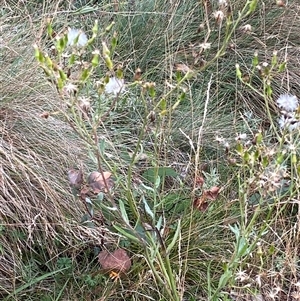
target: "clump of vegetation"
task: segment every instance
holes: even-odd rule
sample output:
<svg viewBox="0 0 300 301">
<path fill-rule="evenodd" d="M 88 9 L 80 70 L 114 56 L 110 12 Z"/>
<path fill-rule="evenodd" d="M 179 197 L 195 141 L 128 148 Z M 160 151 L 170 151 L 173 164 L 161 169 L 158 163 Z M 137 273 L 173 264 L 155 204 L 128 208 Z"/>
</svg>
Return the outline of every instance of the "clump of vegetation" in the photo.
<svg viewBox="0 0 300 301">
<path fill-rule="evenodd" d="M 296 3 L 290 3 L 250 0 L 241 2 L 223 1 L 184 2 L 146 1 L 122 3 L 97 3 L 78 1 L 59 1 L 53 6 L 42 3 L 28 3 L 19 9 L 29 19 L 22 23 L 14 5 L 6 1 L 1 13 L 3 24 L 3 75 L 4 91 L 0 109 L 0 124 L 3 134 L 1 153 L 1 232 L 0 251 L 2 256 L 0 293 L 4 300 L 293 300 L 299 299 L 298 243 L 299 117 L 299 103 L 291 83 L 296 84 L 298 77 L 294 54 L 298 50 L 294 47 L 297 14 L 290 15 L 289 10 L 300 11 Z M 35 13 L 42 8 L 42 17 Z M 277 25 L 278 37 L 273 35 Z"/>
</svg>

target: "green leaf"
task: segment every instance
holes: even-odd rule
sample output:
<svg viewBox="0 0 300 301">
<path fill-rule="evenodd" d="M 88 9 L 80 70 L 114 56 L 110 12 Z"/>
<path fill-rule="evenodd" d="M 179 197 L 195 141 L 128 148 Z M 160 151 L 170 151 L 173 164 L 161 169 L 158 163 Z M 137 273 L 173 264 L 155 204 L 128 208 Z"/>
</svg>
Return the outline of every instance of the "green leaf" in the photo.
<svg viewBox="0 0 300 301">
<path fill-rule="evenodd" d="M 184 100 L 185 96 L 185 93 L 181 93 L 178 98 L 176 102 L 172 107 L 172 110 L 174 110 L 178 107 L 182 100 Z"/>
<path fill-rule="evenodd" d="M 146 184 L 141 183 L 141 188 L 143 188 L 148 191 L 154 192 L 154 189 L 152 187 L 148 186 L 144 185 Z"/>
<path fill-rule="evenodd" d="M 62 81 L 65 81 L 67 79 L 67 75 L 65 74 L 63 70 L 59 69 L 58 72 L 59 70 L 59 75 Z"/>
<path fill-rule="evenodd" d="M 102 156 L 104 155 L 106 144 L 105 139 L 100 139 L 99 145 L 99 149 Z"/>
<path fill-rule="evenodd" d="M 64 86 L 64 82 L 60 77 L 58 78 L 57 79 L 57 86 L 60 91 Z"/>
<path fill-rule="evenodd" d="M 173 237 L 172 241 L 168 246 L 166 252 L 169 253 L 170 253 L 170 252 L 173 248 L 178 239 L 180 233 L 181 227 L 181 220 L 178 221 L 178 222 L 176 231 Z"/>
<path fill-rule="evenodd" d="M 178 175 L 176 171 L 173 168 L 169 167 L 158 167 L 156 168 L 148 168 L 142 175 L 145 179 L 154 184 L 156 183 L 157 179 L 158 176 L 162 178 L 164 178 L 167 176 L 173 177 L 177 177 Z"/>
<path fill-rule="evenodd" d="M 90 198 L 86 197 L 85 199 L 87 207 L 91 216 L 94 216 L 94 211 L 93 206 L 94 208 L 92 201 L 91 202 Z"/>
<path fill-rule="evenodd" d="M 53 63 L 51 59 L 47 54 L 45 57 L 45 62 L 48 68 L 53 69 Z"/>
<path fill-rule="evenodd" d="M 237 151 L 239 155 L 243 155 L 244 151 L 243 145 L 240 143 L 238 143 L 236 147 Z"/>
<path fill-rule="evenodd" d="M 100 202 L 102 202 L 104 198 L 104 196 L 103 192 L 99 192 L 101 193 L 98 193 L 97 197 L 97 201 Z"/>
<path fill-rule="evenodd" d="M 266 92 L 267 96 L 271 97 L 272 95 L 272 91 L 273 93 L 271 86 L 268 84 L 266 87 Z"/>
<path fill-rule="evenodd" d="M 261 144 L 263 140 L 263 137 L 261 132 L 258 132 L 256 135 L 256 142 L 257 144 Z"/>
<path fill-rule="evenodd" d="M 156 91 L 154 85 L 151 85 L 149 88 L 149 93 L 150 97 L 154 98 L 156 95 Z"/>
<path fill-rule="evenodd" d="M 134 232 L 133 234 L 133 231 L 128 230 L 121 227 L 115 224 L 114 223 L 113 228 L 118 231 L 117 232 L 130 240 L 138 243 L 140 242 L 138 238 Z"/>
<path fill-rule="evenodd" d="M 248 13 L 250 13 L 254 12 L 257 6 L 258 0 L 252 0 L 249 5 L 249 9 Z"/>
<path fill-rule="evenodd" d="M 248 199 L 249 204 L 252 206 L 257 205 L 261 202 L 262 198 L 260 193 L 258 192 L 256 192 L 252 194 Z"/>
<path fill-rule="evenodd" d="M 157 190 L 159 188 L 161 181 L 161 177 L 159 176 L 157 176 L 154 184 L 154 186 Z"/>
<path fill-rule="evenodd" d="M 274 254 L 276 250 L 274 245 L 272 243 L 268 250 L 269 255 L 273 255 Z"/>
<path fill-rule="evenodd" d="M 113 62 L 112 61 L 108 55 L 106 55 L 105 57 L 104 55 L 104 60 L 106 65 L 109 70 L 112 70 L 113 68 Z"/>
<path fill-rule="evenodd" d="M 153 221 L 154 219 L 154 214 L 151 209 L 146 200 L 144 196 L 142 198 L 145 208 L 146 213 L 152 218 Z"/>
<path fill-rule="evenodd" d="M 119 205 L 121 213 L 123 220 L 127 223 L 125 224 L 129 224 L 129 220 L 125 207 L 124 202 L 121 200 L 119 200 Z"/>
<path fill-rule="evenodd" d="M 284 62 L 280 64 L 278 70 L 280 72 L 282 72 L 286 70 L 286 62 Z"/>
<path fill-rule="evenodd" d="M 239 225 L 234 224 L 233 226 L 229 225 L 230 230 L 234 233 L 237 241 L 238 241 L 238 240 L 240 236 L 240 230 L 238 226 Z"/>
<path fill-rule="evenodd" d="M 232 276 L 232 271 L 228 270 L 228 268 L 227 266 L 223 274 L 220 278 L 218 288 L 220 289 L 226 286 L 226 285 Z"/>
<path fill-rule="evenodd" d="M 97 9 L 96 8 L 92 6 L 86 6 L 84 7 L 83 7 L 73 12 L 74 15 L 85 14 L 93 12 Z"/>
<path fill-rule="evenodd" d="M 238 258 L 242 257 L 247 254 L 249 250 L 248 246 L 248 242 L 247 241 L 244 237 L 240 237 L 239 242 L 238 240 L 237 252 L 237 256 Z"/>
<path fill-rule="evenodd" d="M 296 164 L 298 160 L 297 159 L 297 155 L 295 154 L 291 154 L 291 162 L 292 164 Z"/>
<path fill-rule="evenodd" d="M 279 153 L 280 154 L 277 154 L 276 162 L 279 166 L 280 165 L 283 163 L 284 159 L 284 154 L 283 153 Z"/>
<path fill-rule="evenodd" d="M 117 45 L 117 41 L 118 41 L 116 36 L 114 36 L 113 38 L 112 36 L 111 45 L 113 51 L 115 49 Z"/>
<path fill-rule="evenodd" d="M 92 223 L 91 218 L 89 214 L 84 214 L 81 219 L 81 223 L 85 226 L 89 228 L 94 228 L 95 226 L 93 222 Z"/>
<path fill-rule="evenodd" d="M 146 240 L 147 239 L 145 229 L 141 224 L 139 221 L 135 227 L 135 230 L 140 236 L 141 237 Z"/>
<path fill-rule="evenodd" d="M 159 230 L 161 230 L 162 225 L 163 221 L 163 220 L 162 216 L 160 216 L 156 225 L 156 228 Z"/>
</svg>

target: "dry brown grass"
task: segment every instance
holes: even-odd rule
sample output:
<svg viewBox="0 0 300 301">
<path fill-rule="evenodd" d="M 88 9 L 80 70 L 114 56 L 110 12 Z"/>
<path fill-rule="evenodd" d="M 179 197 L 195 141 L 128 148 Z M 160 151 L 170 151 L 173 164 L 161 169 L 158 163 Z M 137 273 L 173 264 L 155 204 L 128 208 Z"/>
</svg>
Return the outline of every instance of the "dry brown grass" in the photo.
<svg viewBox="0 0 300 301">
<path fill-rule="evenodd" d="M 0 18 L 1 36 L 1 78 L 0 127 L 0 225 L 1 233 L 0 248 L 1 252 L 0 273 L 0 295 L 13 292 L 16 287 L 25 283 L 24 267 L 28 262 L 30 254 L 44 257 L 46 261 L 56 260 L 58 255 L 62 252 L 79 252 L 85 243 L 98 244 L 103 231 L 98 228 L 92 229 L 81 227 L 79 222 L 85 210 L 82 204 L 76 203 L 70 191 L 67 179 L 67 171 L 70 167 L 77 166 L 86 161 L 86 149 L 83 143 L 78 140 L 69 126 L 57 117 L 42 118 L 41 114 L 49 109 L 54 111 L 58 103 L 56 92 L 44 80 L 34 59 L 32 46 L 38 33 L 30 22 L 22 21 L 22 15 L 12 12 Z"/>
</svg>

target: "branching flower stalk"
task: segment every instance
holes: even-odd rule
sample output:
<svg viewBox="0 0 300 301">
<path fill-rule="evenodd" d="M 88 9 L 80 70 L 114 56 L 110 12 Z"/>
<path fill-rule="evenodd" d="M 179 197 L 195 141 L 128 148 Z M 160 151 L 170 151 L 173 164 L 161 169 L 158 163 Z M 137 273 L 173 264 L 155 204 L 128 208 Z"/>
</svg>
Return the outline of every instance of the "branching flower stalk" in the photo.
<svg viewBox="0 0 300 301">
<path fill-rule="evenodd" d="M 66 35 L 58 39 L 55 44 L 58 49 L 58 64 L 56 64 L 35 45 L 35 55 L 46 75 L 57 88 L 62 102 L 62 106 L 60 112 L 64 117 L 77 135 L 92 148 L 97 164 L 97 168 L 102 177 L 107 198 L 112 205 L 118 218 L 125 220 L 121 212 L 112 195 L 104 174 L 103 165 L 106 161 L 101 152 L 99 145 L 99 139 L 97 131 L 99 127 L 106 119 L 114 108 L 118 101 L 121 93 L 121 89 L 115 95 L 108 109 L 100 116 L 95 120 L 90 118 L 88 114 L 79 107 L 78 100 L 78 94 L 92 79 L 92 77 L 98 65 L 98 52 L 95 52 L 90 67 L 84 67 L 83 58 L 83 50 L 79 57 L 81 72 L 79 82 L 75 85 L 70 82 L 67 87 L 67 97 L 64 90 L 69 80 L 67 74 L 63 69 L 64 63 L 63 54 L 67 46 L 78 47 L 83 47 L 87 44 L 91 44 L 96 34 L 97 29 L 93 29 L 93 38 L 87 41 L 86 37 L 81 31 L 68 31 L 73 34 L 71 42 Z M 179 301 L 178 293 L 176 287 L 176 282 L 172 270 L 169 254 L 163 258 L 161 251 L 162 246 L 157 243 L 157 237 L 151 234 L 147 235 L 149 241 L 145 241 L 135 229 L 135 228 L 126 222 L 126 228 L 130 230 L 135 235 L 129 234 L 116 224 L 114 226 L 117 231 L 129 239 L 138 243 L 143 247 L 147 261 L 157 281 L 166 287 L 170 300 Z M 140 223 L 141 218 L 136 201 L 132 194 L 132 170 L 139 150 L 146 132 L 146 128 L 148 121 L 149 113 L 147 110 L 145 116 L 140 132 L 137 144 L 128 169 L 126 193 L 127 193 L 127 201 L 136 223 Z M 111 59 L 111 52 L 103 42 L 103 58 L 106 66 L 112 73 L 113 67 L 113 63 Z M 153 259 L 158 263 L 160 271 L 164 276 L 166 283 L 161 277 L 153 264 Z M 154 85 L 149 84 L 146 89 L 153 97 L 155 96 Z M 70 58 L 71 68 L 76 59 L 73 53 Z M 86 208 L 92 220 L 94 218 L 89 209 L 86 202 L 85 204 Z M 177 88 L 191 75 L 186 75 L 179 84 Z M 147 108 L 146 100 L 143 95 L 144 107 Z M 175 89 L 169 92 L 166 96 L 169 96 Z M 171 109 L 176 109 L 178 104 Z M 78 37 L 73 36 L 78 34 Z M 66 111 L 66 104 L 68 108 Z"/>
<path fill-rule="evenodd" d="M 263 260 L 260 243 L 264 235 L 268 232 L 270 224 L 274 224 L 278 218 L 279 219 L 289 202 L 282 199 L 285 198 L 291 199 L 297 195 L 297 190 L 292 183 L 293 182 L 292 171 L 289 177 L 291 182 L 287 192 L 283 194 L 272 189 L 259 189 L 258 184 L 259 175 L 271 168 L 273 161 L 278 168 L 284 163 L 283 161 L 277 162 L 275 160 L 282 151 L 285 146 L 279 144 L 276 152 L 270 152 L 264 142 L 262 134 L 260 134 L 255 143 L 250 146 L 239 143 L 237 148 L 237 152 L 240 157 L 239 171 L 237 177 L 239 190 L 240 218 L 240 224 L 229 227 L 235 235 L 236 240 L 235 247 L 232 257 L 226 264 L 223 275 L 221 276 L 218 287 L 212 295 L 211 299 L 216 301 L 225 287 L 229 285 L 234 285 L 234 275 L 238 269 L 243 270 L 243 260 L 255 252 L 260 257 L 261 263 L 260 269 L 263 265 Z M 253 211 L 249 212 L 250 208 L 249 203 L 255 187 L 260 192 Z M 292 160 L 292 165 L 297 163 L 297 159 L 292 159 L 292 151 L 285 160 Z M 278 181 L 284 180 L 284 175 L 277 173 Z M 264 221 L 262 224 L 261 222 L 262 213 Z M 272 203 L 268 200 L 272 197 Z M 267 178 L 267 181 L 272 180 Z M 260 225 L 258 229 L 257 225 Z"/>
<path fill-rule="evenodd" d="M 221 46 L 217 52 L 211 60 L 206 63 L 196 71 L 201 72 L 205 70 L 221 57 L 224 55 L 227 48 L 230 42 L 230 40 L 233 36 L 236 30 L 240 24 L 243 19 L 244 19 L 255 11 L 257 3 L 257 0 L 247 0 L 247 1 L 242 10 L 239 14 L 238 18 L 234 21 L 232 21 L 231 16 L 227 17 L 225 36 Z M 205 39 L 205 41 L 208 41 L 208 35 Z M 210 32 L 210 28 L 208 25 L 208 32 Z"/>
</svg>

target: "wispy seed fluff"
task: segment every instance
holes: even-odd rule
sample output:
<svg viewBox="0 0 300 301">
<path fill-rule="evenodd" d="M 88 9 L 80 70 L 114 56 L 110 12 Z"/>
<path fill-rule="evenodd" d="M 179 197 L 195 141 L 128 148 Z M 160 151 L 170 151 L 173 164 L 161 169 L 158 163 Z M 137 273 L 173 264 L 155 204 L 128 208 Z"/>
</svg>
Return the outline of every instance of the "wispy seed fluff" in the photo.
<svg viewBox="0 0 300 301">
<path fill-rule="evenodd" d="M 289 94 L 282 94 L 284 95 L 280 95 L 276 102 L 278 106 L 281 110 L 281 115 L 278 121 L 279 125 L 280 128 L 283 129 L 287 128 L 290 132 L 300 127 L 300 122 L 299 118 L 296 113 L 297 108 L 298 109 L 299 105 L 297 97 Z"/>
<path fill-rule="evenodd" d="M 119 79 L 115 77 L 111 77 L 105 87 L 105 92 L 108 94 L 112 94 L 117 95 L 117 94 L 125 92 L 125 88 L 124 81 L 123 79 Z"/>
<path fill-rule="evenodd" d="M 279 108 L 284 110 L 288 112 L 292 112 L 296 110 L 297 109 L 299 105 L 297 97 L 292 95 L 287 94 L 283 94 L 281 95 L 280 95 L 276 102 Z"/>
<path fill-rule="evenodd" d="M 87 44 L 88 40 L 86 34 L 81 30 L 69 28 L 67 36 L 68 36 L 68 41 L 67 45 L 70 46 L 84 47 Z M 78 39 L 75 43 L 75 41 L 78 37 Z"/>
</svg>

